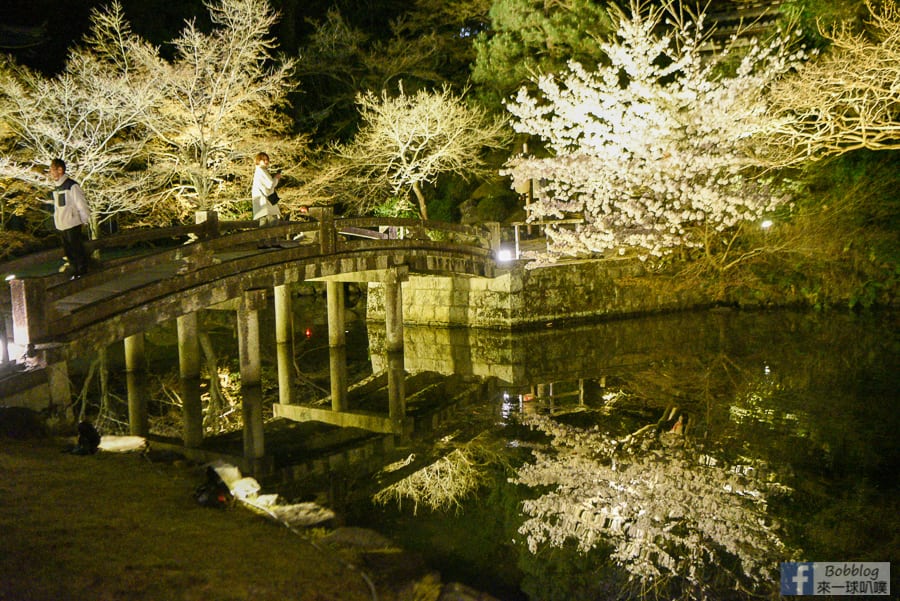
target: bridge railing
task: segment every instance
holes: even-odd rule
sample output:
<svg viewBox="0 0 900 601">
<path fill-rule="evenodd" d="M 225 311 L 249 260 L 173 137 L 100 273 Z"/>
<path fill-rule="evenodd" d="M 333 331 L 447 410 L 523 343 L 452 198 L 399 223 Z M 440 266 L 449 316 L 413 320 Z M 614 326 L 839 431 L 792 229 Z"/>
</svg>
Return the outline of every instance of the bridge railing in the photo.
<svg viewBox="0 0 900 601">
<path fill-rule="evenodd" d="M 497 223 L 472 226 L 429 220 L 394 218 L 344 218 L 336 222 L 338 233 L 346 237 L 356 237 L 374 239 L 409 240 L 429 240 L 441 243 L 477 247 L 490 251 L 496 251 L 500 243 L 500 229 Z"/>
<path fill-rule="evenodd" d="M 86 241 L 85 246 L 89 253 L 94 254 L 117 249 L 128 249 L 147 243 L 159 244 L 169 242 L 177 244 L 192 240 L 206 239 L 229 233 L 259 228 L 256 221 L 238 221 L 220 222 L 213 218 L 205 218 L 212 213 L 201 212 L 205 220 L 193 224 L 154 228 L 132 229 L 93 240 Z M 5 278 L 17 274 L 31 272 L 35 267 L 62 260 L 64 251 L 60 248 L 54 248 L 3 261 L 0 265 L 0 275 Z M 104 257 L 104 261 L 115 261 Z"/>
<path fill-rule="evenodd" d="M 90 249 L 128 248 L 143 243 L 173 241 L 155 249 L 103 260 L 103 269 L 90 272 L 82 278 L 70 281 L 64 274 L 56 273 L 39 277 L 12 277 L 8 287 L 2 287 L 1 309 L 12 319 L 6 319 L 6 332 L 12 333 L 16 344 L 24 346 L 54 339 L 58 335 L 79 327 L 81 315 L 59 313 L 55 303 L 80 291 L 117 281 L 131 273 L 150 270 L 158 265 L 179 261 L 185 263 L 178 273 L 194 273 L 191 280 L 203 278 L 198 272 L 215 265 L 212 257 L 215 253 L 238 248 L 255 247 L 260 241 L 274 239 L 285 241 L 311 237 L 304 245 L 310 254 L 328 255 L 346 250 L 377 249 L 383 239 L 384 248 L 422 246 L 437 248 L 444 246 L 489 258 L 499 245 L 499 226 L 470 226 L 412 219 L 384 219 L 368 218 L 336 219 L 328 206 L 309 211 L 312 220 L 304 222 L 287 222 L 261 229 L 255 221 L 219 222 L 214 213 L 198 213 L 197 224 L 122 233 L 91 242 Z M 0 271 L 13 274 L 12 268 L 35 263 L 37 259 L 31 257 L 4 264 Z M 140 303 L 143 295 L 128 293 L 119 296 L 119 304 Z M 38 254 L 45 261 L 59 260 L 61 252 Z"/>
<path fill-rule="evenodd" d="M 314 231 L 327 230 L 320 239 L 337 241 L 337 235 L 375 239 L 429 239 L 450 244 L 464 244 L 495 250 L 499 247 L 500 239 L 499 223 L 480 226 L 470 226 L 430 220 L 391 218 L 334 218 L 331 207 L 311 207 L 310 216 L 319 226 L 313 226 L 311 222 L 287 222 L 267 230 L 264 234 L 280 237 L 291 237 Z M 172 245 L 201 241 L 214 248 L 216 239 L 243 233 L 238 239 L 230 238 L 221 244 L 235 244 L 259 240 L 261 228 L 256 220 L 220 221 L 214 212 L 197 212 L 196 224 L 130 230 L 86 242 L 88 253 L 102 255 L 104 266 L 134 259 L 127 256 L 116 259 L 109 251 L 133 249 L 143 244 Z M 54 248 L 0 262 L 0 277 L 8 278 L 33 271 L 36 267 L 63 260 L 62 248 Z M 8 291 L 0 291 L 0 306 L 8 297 Z"/>
</svg>

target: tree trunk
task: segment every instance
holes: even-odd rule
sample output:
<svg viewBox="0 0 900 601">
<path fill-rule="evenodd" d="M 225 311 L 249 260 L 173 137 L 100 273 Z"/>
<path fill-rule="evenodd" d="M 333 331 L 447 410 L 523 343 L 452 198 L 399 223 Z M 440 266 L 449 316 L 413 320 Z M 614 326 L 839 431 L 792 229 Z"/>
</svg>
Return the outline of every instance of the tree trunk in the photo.
<svg viewBox="0 0 900 601">
<path fill-rule="evenodd" d="M 209 375 L 209 390 L 210 396 L 207 416 L 212 420 L 217 419 L 221 414 L 225 406 L 225 398 L 218 378 L 217 359 L 211 339 L 207 332 L 201 332 L 198 337 L 201 348 L 206 361 L 206 368 Z"/>
<path fill-rule="evenodd" d="M 427 213 L 426 202 L 424 195 L 418 182 L 414 182 L 412 187 L 419 204 L 420 212 L 421 216 L 424 221 L 428 219 Z"/>
</svg>

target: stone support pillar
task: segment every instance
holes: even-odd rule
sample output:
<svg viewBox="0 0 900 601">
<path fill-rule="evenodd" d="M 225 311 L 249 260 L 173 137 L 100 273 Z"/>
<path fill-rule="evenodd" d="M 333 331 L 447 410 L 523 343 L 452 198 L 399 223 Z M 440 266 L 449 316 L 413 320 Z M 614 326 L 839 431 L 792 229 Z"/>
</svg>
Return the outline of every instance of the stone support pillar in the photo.
<svg viewBox="0 0 900 601">
<path fill-rule="evenodd" d="M 9 282 L 10 288 L 13 323 L 13 339 L 19 346 L 31 348 L 37 342 L 48 335 L 47 325 L 53 316 L 48 314 L 52 309 L 51 303 L 47 302 L 47 292 L 45 280 L 40 278 L 27 278 L 25 279 L 14 279 Z"/>
<path fill-rule="evenodd" d="M 295 397 L 292 382 L 294 349 L 293 344 L 293 312 L 290 285 L 285 284 L 274 287 L 277 365 L 279 404 L 292 404 Z"/>
<path fill-rule="evenodd" d="M 345 345 L 345 301 L 344 286 L 342 282 L 332 281 L 326 281 L 326 287 L 329 346 L 341 346 Z"/>
<path fill-rule="evenodd" d="M 496 222 L 489 222 L 485 224 L 490 234 L 490 248 L 494 257 L 500 249 L 501 245 L 501 240 L 500 223 Z M 518 245 L 518 226 L 516 226 L 517 239 L 516 241 Z"/>
<path fill-rule="evenodd" d="M 180 379 L 183 410 L 183 439 L 185 447 L 194 448 L 202 445 L 203 437 L 202 408 L 200 385 L 200 363 L 199 324 L 198 314 L 194 312 L 178 317 L 177 321 Z"/>
<path fill-rule="evenodd" d="M 402 351 L 391 351 L 387 353 L 387 368 L 388 384 L 389 406 L 389 416 L 394 424 L 401 428 L 406 416 L 405 387 L 405 378 L 404 355 Z"/>
<path fill-rule="evenodd" d="M 326 281 L 326 287 L 330 369 L 330 378 L 332 405 L 332 410 L 339 411 L 347 410 L 347 381 L 344 286 L 342 282 L 332 281 Z"/>
<path fill-rule="evenodd" d="M 149 430 L 146 379 L 144 334 L 140 333 L 125 338 L 124 343 L 126 370 L 126 376 L 129 416 L 129 433 L 136 436 L 148 436 Z"/>
<path fill-rule="evenodd" d="M 266 306 L 266 290 L 251 290 L 244 293 L 237 317 L 243 422 L 243 442 L 244 458 L 250 462 L 262 458 L 264 454 L 261 371 L 259 325 L 259 310 Z"/>
<path fill-rule="evenodd" d="M 393 352 L 403 350 L 403 319 L 402 296 L 402 282 L 408 279 L 408 270 L 397 268 L 389 271 L 383 282 L 384 290 L 385 321 L 386 329 L 386 351 Z"/>
<path fill-rule="evenodd" d="M 330 381 L 332 402 L 331 405 L 333 411 L 344 411 L 349 409 L 348 396 L 348 377 L 346 344 L 341 346 L 329 346 L 330 376 Z"/>
<path fill-rule="evenodd" d="M 45 369 L 47 374 L 50 402 L 50 407 L 64 409 L 65 419 L 73 419 L 71 383 L 69 377 L 67 360 L 48 362 Z"/>
</svg>

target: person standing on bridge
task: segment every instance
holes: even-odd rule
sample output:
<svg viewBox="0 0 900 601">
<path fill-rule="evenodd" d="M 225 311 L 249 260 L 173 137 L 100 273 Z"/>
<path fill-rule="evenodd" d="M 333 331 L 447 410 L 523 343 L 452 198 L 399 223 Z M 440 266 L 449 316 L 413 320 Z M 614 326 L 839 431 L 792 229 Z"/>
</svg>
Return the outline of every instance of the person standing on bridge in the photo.
<svg viewBox="0 0 900 601">
<path fill-rule="evenodd" d="M 267 153 L 261 152 L 255 156 L 255 169 L 252 187 L 252 200 L 253 218 L 258 220 L 262 227 L 276 224 L 281 219 L 281 212 L 277 205 L 279 199 L 275 190 L 282 175 L 278 172 L 273 176 L 268 172 L 269 162 L 269 157 Z M 268 248 L 276 245 L 275 240 L 268 240 L 260 244 L 260 248 Z"/>
<path fill-rule="evenodd" d="M 268 172 L 269 162 L 269 157 L 265 152 L 261 152 L 256 155 L 255 164 L 256 164 L 252 187 L 252 196 L 253 218 L 259 220 L 261 225 L 276 223 L 282 216 L 277 205 L 278 201 L 278 196 L 275 190 L 281 178 L 281 174 L 277 173 L 273 176 Z"/>
<path fill-rule="evenodd" d="M 87 272 L 89 257 L 85 247 L 83 231 L 83 225 L 90 223 L 90 210 L 87 204 L 82 189 L 78 183 L 67 175 L 65 162 L 58 158 L 51 161 L 49 169 L 49 178 L 54 183 L 55 187 L 51 194 L 51 198 L 47 203 L 53 203 L 54 225 L 60 233 L 65 254 L 73 270 L 72 279 L 80 278 Z"/>
</svg>

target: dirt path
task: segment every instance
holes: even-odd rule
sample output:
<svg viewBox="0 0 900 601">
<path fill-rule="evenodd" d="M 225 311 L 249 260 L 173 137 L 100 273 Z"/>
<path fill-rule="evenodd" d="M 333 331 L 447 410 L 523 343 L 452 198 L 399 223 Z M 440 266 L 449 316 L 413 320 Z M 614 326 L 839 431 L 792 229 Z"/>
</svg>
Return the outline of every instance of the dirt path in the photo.
<svg viewBox="0 0 900 601">
<path fill-rule="evenodd" d="M 200 507 L 192 498 L 192 491 L 203 479 L 202 467 L 151 462 L 140 454 L 99 453 L 93 456 L 77 456 L 61 452 L 65 441 L 51 439 L 17 440 L 0 437 L 0 601 L 126 600 L 131 601 L 228 601 L 232 600 L 277 601 L 370 601 L 374 595 L 360 572 L 352 567 L 359 558 L 346 549 L 337 550 L 301 537 L 286 528 L 240 508 L 221 510 Z M 399 597 L 389 585 L 377 593 L 379 601 Z M 385 582 L 375 582 L 381 590 Z"/>
</svg>

